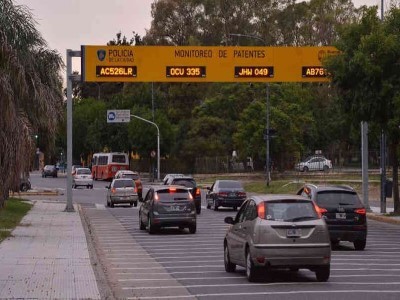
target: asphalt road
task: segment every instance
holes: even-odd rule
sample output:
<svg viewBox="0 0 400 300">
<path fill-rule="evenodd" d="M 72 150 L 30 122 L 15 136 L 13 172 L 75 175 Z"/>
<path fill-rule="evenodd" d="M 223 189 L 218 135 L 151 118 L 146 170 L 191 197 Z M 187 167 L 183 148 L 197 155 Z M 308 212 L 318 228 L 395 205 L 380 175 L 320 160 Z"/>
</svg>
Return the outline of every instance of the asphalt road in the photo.
<svg viewBox="0 0 400 300">
<path fill-rule="evenodd" d="M 197 234 L 189 234 L 187 230 L 166 229 L 155 235 L 150 235 L 145 231 L 140 231 L 138 223 L 138 207 L 119 206 L 114 208 L 105 208 L 106 182 L 97 181 L 93 190 L 82 189 L 74 190 L 74 202 L 80 203 L 98 259 L 114 298 L 135 299 L 233 299 L 373 299 L 400 299 L 400 241 L 399 226 L 369 220 L 367 244 L 365 251 L 355 251 L 351 243 L 343 243 L 332 251 L 331 276 L 328 282 L 324 283 L 317 282 L 313 272 L 304 269 L 297 272 L 283 271 L 275 271 L 265 274 L 265 279 L 257 283 L 249 283 L 245 278 L 244 269 L 240 268 L 234 273 L 225 273 L 223 263 L 223 239 L 228 225 L 223 222 L 225 216 L 234 216 L 235 212 L 229 210 L 213 211 L 205 209 L 204 196 L 202 213 L 198 217 Z M 42 178 L 33 174 L 31 179 L 33 185 L 58 186 L 61 192 L 65 186 L 65 178 Z M 52 200 L 65 201 L 65 195 L 49 196 Z"/>
</svg>

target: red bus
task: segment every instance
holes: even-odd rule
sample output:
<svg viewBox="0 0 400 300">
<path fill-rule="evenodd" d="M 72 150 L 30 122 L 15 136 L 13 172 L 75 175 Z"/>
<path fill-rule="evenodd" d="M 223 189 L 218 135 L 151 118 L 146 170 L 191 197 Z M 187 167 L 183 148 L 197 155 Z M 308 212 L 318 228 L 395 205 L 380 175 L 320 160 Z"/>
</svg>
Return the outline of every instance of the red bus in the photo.
<svg viewBox="0 0 400 300">
<path fill-rule="evenodd" d="M 92 160 L 92 175 L 94 180 L 102 179 L 103 180 L 110 180 L 114 177 L 116 172 L 120 170 L 129 170 L 129 166 L 128 155 L 125 153 L 120 153 L 115 152 L 111 153 L 94 153 Z"/>
</svg>

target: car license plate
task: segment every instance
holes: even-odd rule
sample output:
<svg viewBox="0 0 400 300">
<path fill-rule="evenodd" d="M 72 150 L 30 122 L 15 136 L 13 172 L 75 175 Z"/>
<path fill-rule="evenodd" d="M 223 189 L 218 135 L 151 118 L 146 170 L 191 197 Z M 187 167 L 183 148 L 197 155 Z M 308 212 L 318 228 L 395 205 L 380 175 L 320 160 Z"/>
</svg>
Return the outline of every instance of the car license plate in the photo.
<svg viewBox="0 0 400 300">
<path fill-rule="evenodd" d="M 171 206 L 169 209 L 169 211 L 180 211 L 180 207 L 178 206 Z"/>
<path fill-rule="evenodd" d="M 297 228 L 289 228 L 291 229 L 287 229 L 287 237 L 290 238 L 297 237 L 301 237 L 301 229 Z"/>
<path fill-rule="evenodd" d="M 234 193 L 229 193 L 229 197 L 235 197 L 237 195 Z"/>
<path fill-rule="evenodd" d="M 346 219 L 346 213 L 336 213 L 336 219 Z"/>
</svg>

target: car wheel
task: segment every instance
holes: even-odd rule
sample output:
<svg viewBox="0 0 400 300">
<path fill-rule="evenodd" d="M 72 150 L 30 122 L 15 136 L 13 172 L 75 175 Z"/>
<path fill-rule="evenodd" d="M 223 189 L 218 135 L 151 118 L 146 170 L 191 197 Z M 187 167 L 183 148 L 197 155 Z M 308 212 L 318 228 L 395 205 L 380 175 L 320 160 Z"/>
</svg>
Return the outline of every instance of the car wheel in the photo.
<svg viewBox="0 0 400 300">
<path fill-rule="evenodd" d="M 150 216 L 148 216 L 148 228 L 149 234 L 154 234 L 156 231 L 154 225 L 152 223 Z"/>
<path fill-rule="evenodd" d="M 323 170 L 324 172 L 328 172 L 329 171 L 329 167 L 326 165 L 324 165 Z"/>
<path fill-rule="evenodd" d="M 325 265 L 323 266 L 319 266 L 316 271 L 316 277 L 319 282 L 325 282 L 329 279 L 330 273 L 330 265 Z"/>
<path fill-rule="evenodd" d="M 110 198 L 110 207 L 113 208 L 114 208 L 114 204 Z"/>
<path fill-rule="evenodd" d="M 206 208 L 209 209 L 211 208 L 211 206 L 208 202 L 207 200 L 207 204 Z"/>
<path fill-rule="evenodd" d="M 201 214 L 201 206 L 197 206 L 199 207 L 196 207 L 196 212 L 197 214 Z"/>
<path fill-rule="evenodd" d="M 358 240 L 354 241 L 354 244 L 355 250 L 361 251 L 365 249 L 366 245 L 366 240 Z"/>
<path fill-rule="evenodd" d="M 229 252 L 227 244 L 225 242 L 224 251 L 224 261 L 225 271 L 229 273 L 235 272 L 236 268 L 236 264 L 233 264 L 230 260 Z"/>
<path fill-rule="evenodd" d="M 131 202 L 129 203 L 130 207 L 133 207 L 133 202 Z"/>
<path fill-rule="evenodd" d="M 140 230 L 145 230 L 146 228 L 145 223 L 144 225 L 141 217 L 141 215 L 139 212 L 139 226 Z"/>
<path fill-rule="evenodd" d="M 246 276 L 249 282 L 256 282 L 258 274 L 258 268 L 256 267 L 251 259 L 251 256 L 249 248 L 247 248 L 246 253 Z"/>
<path fill-rule="evenodd" d="M 93 185 L 90 185 L 90 189 L 93 189 Z"/>
<path fill-rule="evenodd" d="M 214 211 L 218 211 L 218 206 L 216 201 L 214 199 L 213 204 Z"/>
<path fill-rule="evenodd" d="M 138 203 L 136 200 L 135 202 L 133 202 L 134 207 L 137 207 Z"/>
<path fill-rule="evenodd" d="M 303 172 L 308 172 L 309 171 L 308 167 L 305 166 L 303 169 Z"/>
<path fill-rule="evenodd" d="M 191 225 L 189 227 L 189 231 L 191 234 L 195 234 L 196 232 L 196 224 Z"/>
</svg>

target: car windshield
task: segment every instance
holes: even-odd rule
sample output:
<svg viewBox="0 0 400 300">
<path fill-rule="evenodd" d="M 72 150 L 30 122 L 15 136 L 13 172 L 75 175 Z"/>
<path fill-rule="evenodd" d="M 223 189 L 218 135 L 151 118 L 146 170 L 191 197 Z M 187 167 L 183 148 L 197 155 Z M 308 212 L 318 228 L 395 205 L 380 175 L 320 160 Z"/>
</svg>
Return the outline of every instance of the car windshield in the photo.
<svg viewBox="0 0 400 300">
<path fill-rule="evenodd" d="M 165 202 L 182 201 L 187 201 L 189 198 L 189 194 L 187 190 L 183 189 L 166 189 L 162 190 L 156 191 L 160 202 Z"/>
<path fill-rule="evenodd" d="M 323 207 L 331 206 L 346 205 L 355 205 L 359 203 L 358 195 L 354 192 L 334 191 L 322 191 L 318 193 L 317 192 L 317 196 L 316 200 L 317 204 Z"/>
<path fill-rule="evenodd" d="M 77 169 L 77 174 L 80 175 L 90 175 L 91 173 L 90 169 Z"/>
<path fill-rule="evenodd" d="M 134 180 L 138 180 L 139 179 L 139 175 L 138 174 L 130 173 L 122 173 L 121 177 L 126 178 L 130 178 Z"/>
<path fill-rule="evenodd" d="M 240 182 L 238 181 L 220 181 L 219 183 L 219 187 L 222 188 L 240 188 L 238 189 L 242 188 L 242 186 Z"/>
<path fill-rule="evenodd" d="M 134 187 L 134 181 L 129 179 L 130 180 L 118 180 L 114 181 L 114 183 L 113 187 L 116 188 L 130 187 Z"/>
<path fill-rule="evenodd" d="M 177 185 L 181 185 L 187 187 L 192 188 L 196 186 L 196 182 L 192 179 L 174 179 L 172 182 L 172 184 Z"/>
<path fill-rule="evenodd" d="M 271 202 L 265 202 L 266 213 L 265 214 L 265 219 L 270 220 L 284 221 L 291 222 L 309 220 L 318 218 L 318 215 L 311 201 L 305 201 L 282 200 L 278 201 Z"/>
</svg>

